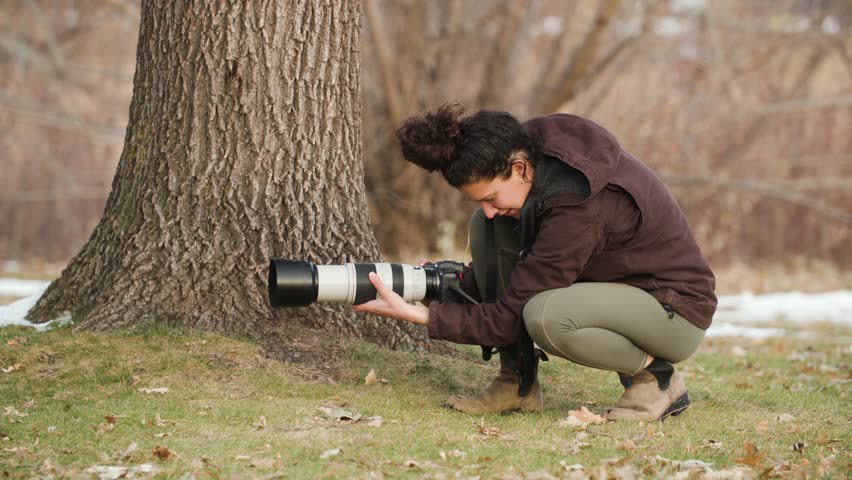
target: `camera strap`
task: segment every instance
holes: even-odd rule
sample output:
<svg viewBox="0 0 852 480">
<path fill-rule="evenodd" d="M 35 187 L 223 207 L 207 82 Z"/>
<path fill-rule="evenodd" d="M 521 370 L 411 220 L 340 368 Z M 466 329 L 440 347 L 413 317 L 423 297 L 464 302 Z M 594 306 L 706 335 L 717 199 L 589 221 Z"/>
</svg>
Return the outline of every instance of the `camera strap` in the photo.
<svg viewBox="0 0 852 480">
<path fill-rule="evenodd" d="M 484 303 L 494 303 L 497 299 L 497 277 L 499 273 L 497 269 L 497 256 L 495 238 L 494 218 L 485 218 L 485 230 L 484 247 L 486 272 L 492 272 L 492 275 L 486 275 L 484 281 L 484 288 L 485 298 L 482 299 Z M 481 346 L 483 360 L 489 361 L 494 353 L 494 348 L 490 346 Z"/>
<path fill-rule="evenodd" d="M 486 218 L 485 223 L 485 238 L 484 244 L 486 271 L 494 273 L 491 275 L 487 275 L 485 279 L 485 298 L 483 298 L 483 303 L 494 303 L 497 299 L 497 278 L 499 275 L 497 253 L 496 248 L 494 218 Z"/>
</svg>

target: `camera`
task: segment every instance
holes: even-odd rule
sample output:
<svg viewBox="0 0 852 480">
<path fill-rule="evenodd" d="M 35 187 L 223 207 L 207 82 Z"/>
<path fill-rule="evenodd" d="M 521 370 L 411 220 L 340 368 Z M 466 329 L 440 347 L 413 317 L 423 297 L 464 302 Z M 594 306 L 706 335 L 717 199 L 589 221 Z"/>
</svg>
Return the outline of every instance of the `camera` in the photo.
<svg viewBox="0 0 852 480">
<path fill-rule="evenodd" d="M 459 303 L 478 303 L 459 287 L 464 265 L 460 261 L 444 260 L 419 266 L 395 263 L 346 263 L 342 265 L 318 265 L 304 260 L 272 259 L 269 266 L 268 283 L 268 297 L 272 307 L 291 307 L 306 306 L 316 302 L 333 302 L 357 305 L 376 299 L 378 293 L 369 280 L 369 272 L 375 272 L 386 286 L 409 302 L 420 301 L 432 301 Z"/>
</svg>

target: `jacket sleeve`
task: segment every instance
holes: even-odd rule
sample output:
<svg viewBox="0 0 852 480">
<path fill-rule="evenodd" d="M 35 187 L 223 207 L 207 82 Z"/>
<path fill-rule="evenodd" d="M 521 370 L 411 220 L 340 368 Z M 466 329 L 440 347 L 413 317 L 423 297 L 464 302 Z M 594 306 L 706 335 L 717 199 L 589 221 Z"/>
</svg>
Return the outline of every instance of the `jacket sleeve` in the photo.
<svg viewBox="0 0 852 480">
<path fill-rule="evenodd" d="M 602 222 L 590 213 L 585 205 L 549 207 L 545 210 L 536 239 L 528 256 L 517 262 L 511 274 L 509 287 L 501 294 L 496 303 L 468 305 L 432 302 L 429 307 L 428 333 L 430 338 L 447 340 L 458 343 L 493 346 L 507 346 L 517 342 L 523 330 L 522 309 L 531 296 L 546 290 L 571 286 L 591 257 L 602 248 L 605 238 L 605 230 Z"/>
<path fill-rule="evenodd" d="M 460 286 L 462 290 L 476 300 L 481 302 L 481 297 L 478 285 L 476 281 L 473 265 L 471 261 L 464 269 L 460 281 Z"/>
</svg>

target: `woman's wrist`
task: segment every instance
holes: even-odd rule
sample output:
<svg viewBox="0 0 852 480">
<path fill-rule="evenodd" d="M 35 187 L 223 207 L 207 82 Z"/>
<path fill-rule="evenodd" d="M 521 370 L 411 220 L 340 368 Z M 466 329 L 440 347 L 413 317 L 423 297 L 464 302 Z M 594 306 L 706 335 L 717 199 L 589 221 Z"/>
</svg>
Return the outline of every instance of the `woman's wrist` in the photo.
<svg viewBox="0 0 852 480">
<path fill-rule="evenodd" d="M 417 305 L 411 304 L 412 309 L 406 319 L 412 323 L 426 326 L 428 324 L 429 316 L 429 311 L 428 307 Z"/>
</svg>

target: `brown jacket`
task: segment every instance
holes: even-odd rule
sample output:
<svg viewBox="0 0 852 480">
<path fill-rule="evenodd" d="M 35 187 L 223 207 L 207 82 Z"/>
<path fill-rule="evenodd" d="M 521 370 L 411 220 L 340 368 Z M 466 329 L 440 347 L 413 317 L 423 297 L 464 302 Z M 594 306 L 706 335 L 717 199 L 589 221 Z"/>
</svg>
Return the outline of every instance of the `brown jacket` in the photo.
<svg viewBox="0 0 852 480">
<path fill-rule="evenodd" d="M 716 306 L 714 290 L 715 279 L 693 236 L 683 212 L 661 180 L 645 165 L 622 149 L 614 137 L 602 127 L 588 120 L 572 115 L 559 114 L 531 119 L 523 125 L 544 154 L 557 158 L 583 173 L 589 181 L 591 193 L 587 196 L 565 193 L 546 197 L 536 239 L 529 255 L 517 263 L 511 274 L 509 287 L 495 303 L 468 305 L 432 302 L 429 307 L 428 333 L 431 338 L 469 344 L 503 346 L 515 343 L 523 331 L 522 311 L 525 304 L 535 294 L 552 289 L 566 287 L 576 282 L 618 282 L 641 288 L 700 328 L 709 328 Z M 468 269 L 464 283 L 467 289 L 476 291 L 472 269 Z"/>
</svg>

